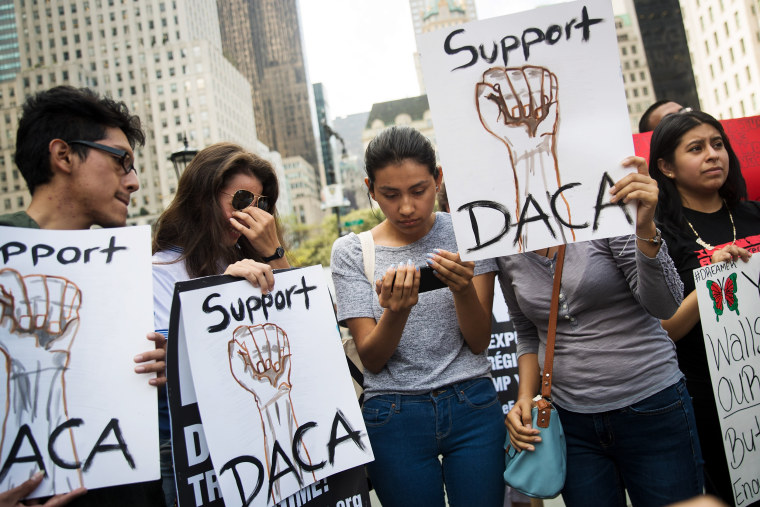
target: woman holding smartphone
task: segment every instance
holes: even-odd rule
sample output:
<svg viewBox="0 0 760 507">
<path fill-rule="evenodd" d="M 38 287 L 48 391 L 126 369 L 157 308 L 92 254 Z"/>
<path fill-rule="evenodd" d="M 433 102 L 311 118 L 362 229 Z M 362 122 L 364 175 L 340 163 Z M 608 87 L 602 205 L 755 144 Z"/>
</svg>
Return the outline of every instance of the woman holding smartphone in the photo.
<svg viewBox="0 0 760 507">
<path fill-rule="evenodd" d="M 366 370 L 363 413 L 376 461 L 368 465 L 370 477 L 383 506 L 408 505 L 444 506 L 444 487 L 450 505 L 502 506 L 504 487 L 502 476 L 505 432 L 503 416 L 490 375 L 490 365 L 485 354 L 489 345 L 495 262 L 463 262 L 457 251 L 450 214 L 434 212 L 436 192 L 443 178 L 430 141 L 413 128 L 391 127 L 381 132 L 367 147 L 365 158 L 368 190 L 387 218 L 371 231 L 375 253 L 374 281 L 366 279 L 361 241 L 354 233 L 338 239 L 333 246 L 331 267 L 337 296 L 338 320 L 348 326 Z M 419 293 L 420 278 L 419 265 L 429 264 L 446 288 Z"/>
</svg>

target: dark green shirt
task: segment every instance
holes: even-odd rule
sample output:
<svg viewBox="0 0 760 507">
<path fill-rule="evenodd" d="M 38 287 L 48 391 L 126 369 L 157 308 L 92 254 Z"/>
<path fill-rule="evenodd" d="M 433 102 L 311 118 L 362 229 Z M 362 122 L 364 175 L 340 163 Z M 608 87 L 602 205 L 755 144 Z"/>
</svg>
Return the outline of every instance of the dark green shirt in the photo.
<svg viewBox="0 0 760 507">
<path fill-rule="evenodd" d="M 19 212 L 2 215 L 0 215 L 0 226 L 4 226 L 28 228 L 40 229 L 39 225 L 24 211 L 19 211 Z"/>
</svg>

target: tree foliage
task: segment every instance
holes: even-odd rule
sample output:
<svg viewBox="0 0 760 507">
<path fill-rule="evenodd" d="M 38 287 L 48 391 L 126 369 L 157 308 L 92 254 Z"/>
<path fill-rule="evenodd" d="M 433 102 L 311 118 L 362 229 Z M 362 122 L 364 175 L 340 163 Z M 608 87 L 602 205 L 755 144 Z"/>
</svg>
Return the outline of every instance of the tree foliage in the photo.
<svg viewBox="0 0 760 507">
<path fill-rule="evenodd" d="M 326 215 L 321 224 L 315 227 L 307 228 L 308 234 L 304 230 L 304 226 L 294 222 L 298 221 L 288 219 L 283 221 L 288 237 L 292 243 L 293 248 L 289 252 L 289 258 L 292 265 L 298 267 L 320 264 L 324 266 L 329 266 L 332 246 L 338 235 L 337 221 L 334 212 Z M 342 236 L 351 232 L 358 233 L 370 229 L 379 224 L 385 217 L 378 208 L 371 209 L 367 208 L 352 211 L 340 217 Z M 344 222 L 363 221 L 360 225 L 345 227 Z M 299 238 L 298 242 L 292 241 L 295 236 Z"/>
</svg>

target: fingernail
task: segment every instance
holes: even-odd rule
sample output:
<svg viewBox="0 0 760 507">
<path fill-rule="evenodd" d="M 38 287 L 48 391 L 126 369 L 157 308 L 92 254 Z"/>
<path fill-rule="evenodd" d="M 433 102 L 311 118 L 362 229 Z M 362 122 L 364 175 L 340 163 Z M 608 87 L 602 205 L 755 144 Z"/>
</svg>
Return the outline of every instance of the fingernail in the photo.
<svg viewBox="0 0 760 507">
<path fill-rule="evenodd" d="M 431 258 L 435 255 L 432 253 L 427 253 L 426 256 L 427 258 Z"/>
<path fill-rule="evenodd" d="M 414 264 L 412 260 L 410 258 L 407 262 L 407 266 L 413 266 Z"/>
<path fill-rule="evenodd" d="M 441 252 L 441 250 L 436 248 L 437 249 L 432 250 L 437 254 Z"/>
<path fill-rule="evenodd" d="M 428 258 L 427 260 L 426 258 L 426 262 L 428 265 L 432 265 L 433 263 L 432 259 Z"/>
<path fill-rule="evenodd" d="M 150 379 L 149 382 L 150 385 L 155 385 L 153 386 L 157 385 L 158 382 L 157 379 Z"/>
<path fill-rule="evenodd" d="M 138 355 L 134 357 L 134 361 L 137 362 L 143 362 L 143 360 L 144 360 L 142 355 Z"/>
<path fill-rule="evenodd" d="M 395 265 L 396 267 L 395 263 L 389 266 L 388 271 L 392 271 L 395 270 Z"/>
<path fill-rule="evenodd" d="M 134 370 L 137 373 L 143 373 L 145 370 L 146 369 L 142 366 L 136 366 Z"/>
<path fill-rule="evenodd" d="M 417 266 L 415 268 L 418 273 L 420 272 L 420 268 L 421 267 Z"/>
<path fill-rule="evenodd" d="M 40 478 L 45 476 L 45 472 L 42 470 L 38 470 L 32 477 L 32 479 L 36 480 Z"/>
</svg>

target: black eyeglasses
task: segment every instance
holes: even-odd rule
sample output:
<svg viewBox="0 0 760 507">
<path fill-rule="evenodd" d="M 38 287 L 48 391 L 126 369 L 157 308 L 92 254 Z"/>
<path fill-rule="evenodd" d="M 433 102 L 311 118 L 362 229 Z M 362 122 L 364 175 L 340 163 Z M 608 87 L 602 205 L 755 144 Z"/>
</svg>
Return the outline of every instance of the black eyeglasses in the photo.
<svg viewBox="0 0 760 507">
<path fill-rule="evenodd" d="M 222 193 L 233 197 L 232 202 L 232 207 L 237 210 L 241 211 L 252 204 L 261 209 L 268 212 L 268 196 L 258 195 L 246 190 L 241 189 L 236 191 L 234 195 L 222 191 Z"/>
<path fill-rule="evenodd" d="M 82 140 L 73 140 L 68 142 L 68 144 L 79 144 L 105 152 L 117 158 L 126 175 L 131 171 L 136 171 L 132 158 L 127 151 L 102 144 L 94 142 Z"/>
</svg>

